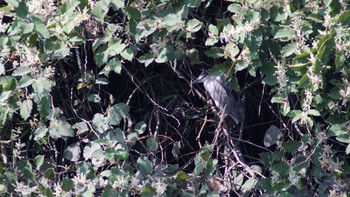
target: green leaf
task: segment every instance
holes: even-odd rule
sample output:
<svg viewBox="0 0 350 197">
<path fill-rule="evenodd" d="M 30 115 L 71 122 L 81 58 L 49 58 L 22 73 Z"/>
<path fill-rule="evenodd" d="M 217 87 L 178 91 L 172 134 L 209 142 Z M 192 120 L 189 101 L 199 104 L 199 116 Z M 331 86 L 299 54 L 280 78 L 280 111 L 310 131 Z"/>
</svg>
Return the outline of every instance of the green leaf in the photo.
<svg viewBox="0 0 350 197">
<path fill-rule="evenodd" d="M 92 124 L 94 128 L 95 130 L 96 128 L 96 131 L 100 133 L 104 133 L 106 131 L 110 128 L 108 123 L 110 122 L 108 117 L 104 117 L 104 115 L 99 113 L 96 113 L 93 117 Z"/>
<path fill-rule="evenodd" d="M 214 38 L 208 37 L 205 43 L 205 46 L 212 46 L 220 40 L 218 38 Z"/>
<path fill-rule="evenodd" d="M 290 28 L 285 28 L 278 30 L 275 35 L 274 38 L 274 39 L 278 39 L 282 41 L 287 41 L 295 37 L 295 30 L 294 30 Z"/>
<path fill-rule="evenodd" d="M 63 5 L 61 6 L 60 7 L 57 11 L 57 13 L 62 15 L 71 16 L 73 15 L 75 10 L 79 5 L 80 4 L 82 3 L 81 0 L 77 1 L 73 0 L 68 0 L 70 1 L 65 1 Z"/>
<path fill-rule="evenodd" d="M 103 153 L 105 157 L 108 161 L 114 161 L 114 158 L 116 150 L 113 148 L 109 148 L 107 149 L 103 152 Z"/>
<path fill-rule="evenodd" d="M 107 115 L 108 113 L 108 120 L 110 125 L 119 125 L 119 124 L 122 119 L 127 117 L 129 112 L 129 106 L 123 103 L 119 103 L 114 105 L 108 110 Z"/>
<path fill-rule="evenodd" d="M 117 128 L 114 130 L 113 131 L 113 132 L 115 135 L 116 140 L 123 145 L 125 145 L 125 135 L 123 131 L 121 129 Z"/>
<path fill-rule="evenodd" d="M 274 125 L 271 125 L 268 129 L 265 134 L 264 141 L 263 140 L 264 144 L 265 147 L 269 147 L 276 143 L 281 138 L 283 137 L 283 134 L 279 128 Z"/>
<path fill-rule="evenodd" d="M 283 7 L 272 6 L 271 10 L 270 11 L 271 15 L 271 19 L 276 22 L 284 21 L 288 16 L 286 12 L 285 14 Z"/>
<path fill-rule="evenodd" d="M 182 22 L 181 16 L 180 18 L 178 14 L 169 14 L 163 18 L 162 22 L 164 25 L 169 27 L 168 30 L 170 32 L 175 29 L 179 28 L 179 26 Z"/>
<path fill-rule="evenodd" d="M 137 164 L 139 168 L 142 175 L 145 176 L 145 177 L 153 172 L 153 168 L 152 163 L 147 159 L 148 158 L 144 156 L 140 156 L 137 160 Z"/>
<path fill-rule="evenodd" d="M 187 31 L 192 32 L 196 32 L 200 30 L 202 25 L 202 22 L 198 21 L 200 20 L 194 19 L 190 19 L 187 23 Z"/>
<path fill-rule="evenodd" d="M 67 192 L 71 191 L 74 187 L 74 185 L 73 181 L 69 178 L 67 178 L 67 177 L 63 179 L 62 184 L 62 189 Z"/>
<path fill-rule="evenodd" d="M 335 113 L 333 114 L 327 118 L 327 122 L 331 124 L 332 125 L 344 124 L 348 121 L 346 116 L 345 118 L 344 116 L 339 114 L 340 113 Z"/>
<path fill-rule="evenodd" d="M 10 5 L 15 8 L 16 8 L 20 5 L 19 4 L 17 0 L 5 0 L 6 4 L 7 2 L 9 6 Z"/>
<path fill-rule="evenodd" d="M 33 33 L 34 27 L 34 23 L 28 23 L 23 31 L 23 34 L 26 34 Z"/>
<path fill-rule="evenodd" d="M 345 137 L 349 135 L 348 133 L 347 126 L 346 128 L 345 124 L 334 124 L 334 126 L 333 124 L 327 133 L 327 137 L 331 137 L 335 136 L 337 137 L 341 137 L 345 136 Z"/>
<path fill-rule="evenodd" d="M 89 5 L 89 1 L 87 0 L 78 0 L 79 2 L 79 6 L 80 10 L 84 10 L 84 8 L 85 8 Z"/>
<path fill-rule="evenodd" d="M 200 0 L 185 0 L 185 4 L 186 3 L 188 7 L 192 8 L 196 8 L 199 7 L 202 1 Z"/>
<path fill-rule="evenodd" d="M 346 154 L 349 155 L 350 151 L 350 144 L 348 144 L 346 148 Z"/>
<path fill-rule="evenodd" d="M 272 166 L 271 169 L 272 171 L 277 173 L 279 175 L 283 177 L 284 176 L 288 176 L 289 172 L 288 169 L 289 169 L 288 165 L 284 164 L 276 164 Z"/>
<path fill-rule="evenodd" d="M 174 59 L 174 49 L 172 45 L 165 45 L 167 46 L 162 49 L 161 50 L 158 56 L 155 60 L 155 62 L 159 63 L 163 63 L 167 61 L 170 61 Z"/>
<path fill-rule="evenodd" d="M 54 180 L 55 178 L 55 172 L 53 168 L 51 168 L 47 169 L 44 173 L 44 177 L 47 179 L 49 179 Z"/>
<path fill-rule="evenodd" d="M 37 171 L 38 170 L 39 170 L 42 165 L 44 162 L 44 155 L 37 155 L 34 159 L 34 163 Z"/>
<path fill-rule="evenodd" d="M 287 57 L 293 54 L 294 54 L 298 47 L 296 43 L 291 43 L 287 45 L 282 49 L 282 53 L 284 57 Z"/>
<path fill-rule="evenodd" d="M 130 133 L 127 137 L 127 140 L 131 142 L 135 142 L 139 140 L 138 134 L 135 132 Z"/>
<path fill-rule="evenodd" d="M 122 69 L 121 63 L 119 59 L 117 57 L 113 57 L 115 58 L 110 59 L 106 65 L 103 69 L 99 74 L 105 74 L 103 75 L 108 76 L 110 72 L 111 71 L 116 72 L 114 73 L 120 74 Z"/>
<path fill-rule="evenodd" d="M 174 164 L 176 165 L 172 165 L 168 167 L 163 170 L 165 174 L 169 175 L 173 175 L 177 172 L 179 168 L 179 164 Z"/>
<path fill-rule="evenodd" d="M 308 77 L 306 73 L 301 77 L 300 81 L 299 79 L 298 88 L 302 88 L 308 86 L 306 85 L 310 84 L 309 78 Z"/>
<path fill-rule="evenodd" d="M 148 53 L 147 53 L 143 55 L 138 59 L 139 61 L 140 62 L 145 64 L 145 68 L 146 67 L 153 62 L 155 58 L 154 58 L 152 54 Z"/>
<path fill-rule="evenodd" d="M 27 67 L 17 67 L 12 74 L 12 76 L 22 76 L 27 74 L 31 72 L 31 68 Z"/>
<path fill-rule="evenodd" d="M 309 127 L 312 128 L 314 124 L 314 122 L 310 117 L 306 117 L 306 122 Z"/>
<path fill-rule="evenodd" d="M 111 0 L 111 2 L 115 7 L 120 8 L 124 8 L 125 6 L 125 4 L 123 0 Z"/>
<path fill-rule="evenodd" d="M 70 34 L 71 32 L 75 27 L 75 26 L 79 24 L 78 21 L 79 20 L 81 19 L 74 17 L 76 18 L 71 18 L 68 22 L 64 24 L 62 29 L 66 34 Z"/>
<path fill-rule="evenodd" d="M 40 117 L 43 119 L 45 119 L 47 115 L 51 113 L 51 107 L 52 103 L 51 99 L 47 96 L 43 96 L 45 97 L 42 97 L 39 103 L 39 109 Z"/>
<path fill-rule="evenodd" d="M 158 138 L 152 137 L 148 138 L 148 140 L 147 138 L 146 143 L 150 151 L 154 152 L 158 150 Z"/>
<path fill-rule="evenodd" d="M 5 73 L 5 68 L 3 64 L 1 62 L 0 65 L 0 75 L 4 75 Z M 1 43 L 1 37 L 0 40 L 0 46 L 2 46 Z"/>
<path fill-rule="evenodd" d="M 98 2 L 93 6 L 92 11 L 92 15 L 103 21 L 103 20 L 109 9 L 108 5 L 105 4 L 104 1 L 100 1 Z"/>
<path fill-rule="evenodd" d="M 36 93 L 40 95 L 41 97 L 41 95 L 45 95 L 51 91 L 52 83 L 48 78 L 41 77 L 39 78 L 35 80 L 34 80 L 32 85 Z"/>
<path fill-rule="evenodd" d="M 336 55 L 335 61 L 335 65 L 336 69 L 338 69 L 342 68 L 342 65 L 343 67 L 345 60 L 346 62 L 346 58 L 344 52 L 340 51 L 337 51 L 335 55 Z"/>
<path fill-rule="evenodd" d="M 188 175 L 183 171 L 179 171 L 176 173 L 176 177 L 175 182 L 177 186 L 182 186 L 186 185 L 186 180 L 188 179 Z"/>
<path fill-rule="evenodd" d="M 115 154 L 116 158 L 123 160 L 126 160 L 124 161 L 128 160 L 129 153 L 127 152 L 129 151 L 121 150 L 117 150 Z"/>
<path fill-rule="evenodd" d="M 47 28 L 41 21 L 35 20 L 34 23 L 34 30 L 40 37 L 45 38 L 49 38 L 50 36 L 50 34 Z"/>
<path fill-rule="evenodd" d="M 3 89 L 3 91 L 14 90 L 16 89 L 16 80 L 13 78 L 12 77 L 8 78 L 10 80 L 8 80 L 6 85 Z"/>
<path fill-rule="evenodd" d="M 134 130 L 140 134 L 140 135 L 144 133 L 146 130 L 147 126 L 145 122 L 141 121 L 142 122 L 139 122 L 135 125 Z"/>
<path fill-rule="evenodd" d="M 20 160 L 22 161 L 18 161 L 16 164 L 17 169 L 23 173 L 21 174 L 25 177 L 23 178 L 29 179 L 33 179 L 34 175 L 32 171 L 32 168 L 28 160 Z"/>
<path fill-rule="evenodd" d="M 54 56 L 58 58 L 58 59 L 62 59 L 70 54 L 70 49 L 67 45 L 66 43 L 60 42 L 55 42 L 52 49 L 53 49 Z"/>
<path fill-rule="evenodd" d="M 300 119 L 301 117 L 302 111 L 298 110 L 293 110 L 289 112 L 291 118 L 292 116 L 292 123 L 293 123 Z"/>
<path fill-rule="evenodd" d="M 275 65 L 271 62 L 264 62 L 262 67 L 259 67 L 258 70 L 259 70 L 263 73 L 265 77 L 264 76 L 263 83 L 264 83 L 268 85 L 272 85 L 272 86 L 277 84 L 277 79 L 274 73 L 275 73 L 276 69 L 274 66 Z"/>
<path fill-rule="evenodd" d="M 204 162 L 201 162 L 197 163 L 194 170 L 194 174 L 197 176 L 202 173 L 202 172 L 205 167 L 203 163 Z"/>
<path fill-rule="evenodd" d="M 103 190 L 102 192 L 102 196 L 100 197 L 104 197 L 117 196 L 128 196 L 125 194 L 122 193 L 124 192 L 120 192 L 119 189 L 115 189 L 111 187 L 106 186 Z"/>
<path fill-rule="evenodd" d="M 296 140 L 288 142 L 283 145 L 286 151 L 286 152 L 291 153 L 296 153 L 298 150 L 300 146 L 300 142 L 298 141 L 294 141 Z"/>
<path fill-rule="evenodd" d="M 23 119 L 26 120 L 29 118 L 33 107 L 33 103 L 32 100 L 24 100 L 21 105 L 20 108 L 20 114 Z"/>
<path fill-rule="evenodd" d="M 233 183 L 235 187 L 237 190 L 240 189 L 241 185 L 242 186 L 244 179 L 244 175 L 240 173 L 240 174 L 237 175 L 239 176 L 235 176 L 234 179 Z"/>
<path fill-rule="evenodd" d="M 102 151 L 101 147 L 97 142 L 93 141 L 90 142 L 84 147 L 83 152 L 83 156 L 85 160 L 92 159 L 90 158 L 95 158 L 99 157 L 97 153 L 97 151 Z"/>
<path fill-rule="evenodd" d="M 95 53 L 95 58 L 97 66 L 100 66 L 107 63 L 109 56 L 110 56 L 106 45 L 102 45 L 104 46 L 99 47 Z"/>
<path fill-rule="evenodd" d="M 314 109 L 311 109 L 307 111 L 308 116 L 309 115 L 316 116 L 321 116 L 320 112 Z"/>
<path fill-rule="evenodd" d="M 71 161 L 75 162 L 79 160 L 81 156 L 81 153 L 80 142 L 77 142 L 70 144 L 66 149 L 64 152 L 63 157 Z"/>
<path fill-rule="evenodd" d="M 101 100 L 100 96 L 97 94 L 93 94 L 89 95 L 87 99 L 88 99 L 88 101 L 96 103 L 99 103 Z"/>
<path fill-rule="evenodd" d="M 210 24 L 208 28 L 209 28 L 209 32 L 212 34 L 216 36 L 220 34 L 219 33 L 218 28 L 214 25 Z"/>
<path fill-rule="evenodd" d="M 237 14 L 242 13 L 240 12 L 244 10 L 242 8 L 239 4 L 235 3 L 230 4 L 227 8 L 227 10 L 233 13 Z"/>
<path fill-rule="evenodd" d="M 51 119 L 49 130 L 50 137 L 55 138 L 53 139 L 68 137 L 74 137 L 74 132 L 70 125 L 66 120 L 62 119 Z"/>
<path fill-rule="evenodd" d="M 1 12 L 6 16 L 11 14 L 13 9 L 13 6 L 7 5 L 9 6 L 4 6 L 0 7 L 0 12 Z M 16 0 L 12 0 L 14 1 Z"/>
<path fill-rule="evenodd" d="M 0 103 L 5 103 L 10 96 L 12 92 L 13 91 L 5 91 L 1 93 L 0 96 Z"/>
<path fill-rule="evenodd" d="M 212 177 L 212 175 L 216 169 L 217 163 L 218 165 L 218 160 L 214 159 L 209 159 L 206 165 L 206 168 L 204 173 L 204 177 L 207 179 L 210 179 L 208 178 Z"/>
<path fill-rule="evenodd" d="M 273 98 L 272 96 L 271 102 L 274 103 L 284 103 L 285 101 L 285 99 L 279 96 L 274 96 Z"/>
<path fill-rule="evenodd" d="M 34 135 L 34 140 L 36 141 L 41 139 L 46 136 L 48 129 L 45 127 L 39 127 L 35 130 Z"/>
<path fill-rule="evenodd" d="M 122 10 L 126 13 L 125 14 L 131 18 L 136 19 L 134 20 L 139 21 L 141 19 L 141 15 L 140 11 L 136 8 L 132 6 L 128 6 L 126 7 Z"/>
<path fill-rule="evenodd" d="M 333 20 L 334 23 L 341 23 L 346 21 L 349 20 L 350 16 L 350 11 L 349 9 L 341 13 L 338 17 Z"/>
<path fill-rule="evenodd" d="M 102 85 L 108 85 L 109 83 L 109 82 L 108 78 L 102 77 L 100 77 L 96 79 L 95 84 Z"/>
<path fill-rule="evenodd" d="M 249 178 L 249 179 L 245 181 L 245 182 L 242 186 L 242 190 L 245 191 L 249 191 L 254 188 L 258 181 L 258 179 L 253 178 Z"/>
<path fill-rule="evenodd" d="M 335 35 L 336 34 L 334 30 L 331 30 L 330 34 L 328 34 L 326 35 L 321 37 L 317 45 L 318 46 L 317 53 L 315 57 L 316 60 L 315 61 L 314 66 L 313 73 L 319 74 L 323 65 L 328 64 L 328 63 L 330 59 L 330 55 L 332 50 L 335 45 L 334 39 Z"/>
<path fill-rule="evenodd" d="M 21 78 L 18 84 L 18 86 L 19 88 L 23 88 L 28 86 L 32 84 L 33 80 L 30 76 L 25 76 Z"/>
<path fill-rule="evenodd" d="M 208 57 L 215 58 L 223 57 L 224 55 L 224 50 L 222 48 L 214 47 L 206 51 L 205 52 L 205 53 Z"/>
<path fill-rule="evenodd" d="M 126 48 L 121 54 L 121 56 L 125 59 L 129 61 L 133 61 L 132 60 L 134 56 L 134 51 L 130 48 Z"/>
<path fill-rule="evenodd" d="M 28 12 L 28 8 L 25 2 L 20 2 L 17 8 L 16 9 L 16 15 L 21 18 L 23 19 L 27 19 Z"/>
<path fill-rule="evenodd" d="M 235 59 L 236 55 L 238 55 L 240 51 L 237 45 L 232 43 L 228 43 L 225 47 L 224 51 L 225 55 L 226 56 L 232 59 L 232 60 Z"/>
<path fill-rule="evenodd" d="M 256 189 L 271 191 L 274 191 L 272 185 L 273 185 L 271 181 L 271 178 L 263 178 L 259 180 L 256 186 Z"/>
<path fill-rule="evenodd" d="M 118 38 L 115 38 L 108 42 L 108 53 L 110 57 L 114 56 L 121 53 L 126 47 L 126 45 L 122 43 L 122 40 Z"/>
<path fill-rule="evenodd" d="M 150 197 L 155 196 L 156 192 L 149 183 L 146 183 L 141 189 L 140 193 L 141 197 Z"/>
</svg>

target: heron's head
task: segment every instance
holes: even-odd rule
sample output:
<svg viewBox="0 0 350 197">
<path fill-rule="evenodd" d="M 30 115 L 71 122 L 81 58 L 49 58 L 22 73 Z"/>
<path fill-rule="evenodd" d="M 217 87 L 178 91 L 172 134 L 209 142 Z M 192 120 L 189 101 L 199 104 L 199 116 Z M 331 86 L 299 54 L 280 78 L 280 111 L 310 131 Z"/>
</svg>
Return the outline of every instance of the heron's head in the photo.
<svg viewBox="0 0 350 197">
<path fill-rule="evenodd" d="M 192 84 L 202 83 L 206 80 L 209 75 L 209 70 L 205 69 L 206 70 L 203 70 L 201 74 L 200 74 L 198 78 L 193 81 L 192 80 Z"/>
</svg>

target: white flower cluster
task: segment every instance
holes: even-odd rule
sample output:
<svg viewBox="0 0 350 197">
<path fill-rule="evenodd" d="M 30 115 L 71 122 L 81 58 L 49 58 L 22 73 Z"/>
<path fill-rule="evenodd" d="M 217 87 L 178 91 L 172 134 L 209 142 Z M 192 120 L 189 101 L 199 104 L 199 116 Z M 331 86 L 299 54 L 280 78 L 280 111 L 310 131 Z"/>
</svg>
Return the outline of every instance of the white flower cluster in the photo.
<svg viewBox="0 0 350 197">
<path fill-rule="evenodd" d="M 279 84 L 278 91 L 279 93 L 287 87 L 287 83 L 289 80 L 288 76 L 286 74 L 287 68 L 286 70 L 286 65 L 283 63 L 277 62 L 277 65 L 275 67 L 276 69 L 275 74 L 277 78 L 278 84 Z"/>
<path fill-rule="evenodd" d="M 4 12 L 0 11 L 0 33 L 5 33 L 10 25 L 10 23 L 3 23 L 2 20 L 3 22 Z"/>
<path fill-rule="evenodd" d="M 330 148 L 333 146 L 325 144 L 327 145 L 324 145 L 323 151 L 321 152 L 319 157 L 320 163 L 322 168 L 330 172 L 334 172 L 341 171 L 342 167 L 343 164 L 344 166 L 344 162 L 343 161 L 339 161 L 339 159 L 337 156 L 336 161 L 332 158 L 335 154 L 333 150 Z"/>
<path fill-rule="evenodd" d="M 155 195 L 157 196 L 161 196 L 165 193 L 167 186 L 167 184 L 162 181 L 163 180 L 157 179 L 153 181 L 151 185 L 152 187 L 153 188 L 154 188 L 157 194 Z"/>
<path fill-rule="evenodd" d="M 345 106 L 346 106 L 347 103 L 350 97 L 350 84 L 348 80 L 344 78 L 342 79 L 344 84 L 344 89 L 341 89 L 339 92 L 340 95 L 342 100 L 342 105 Z"/>
<path fill-rule="evenodd" d="M 249 33 L 251 32 L 258 27 L 259 24 L 257 23 L 247 22 L 242 26 L 236 26 L 236 27 L 230 24 L 225 26 L 220 34 L 221 41 L 222 43 L 226 42 L 227 43 L 236 41 L 238 37 L 239 37 L 241 33 Z"/>
<path fill-rule="evenodd" d="M 29 67 L 34 66 L 38 64 L 40 60 L 39 55 L 38 57 L 39 51 L 34 47 L 27 47 L 26 45 L 22 44 L 20 44 L 17 48 L 17 52 L 20 57 L 20 65 L 24 67 Z"/>
<path fill-rule="evenodd" d="M 28 11 L 29 13 L 34 14 L 41 16 L 43 21 L 47 21 L 48 17 L 49 16 L 55 13 L 55 11 L 57 8 L 55 5 L 54 0 L 29 0 L 27 1 Z"/>
<path fill-rule="evenodd" d="M 295 53 L 300 53 L 302 49 L 304 49 L 306 45 L 306 41 L 305 34 L 306 36 L 305 32 L 302 31 L 302 24 L 303 20 L 300 15 L 296 14 L 294 15 L 293 15 L 291 20 L 292 26 L 292 27 L 296 32 L 295 40 L 298 47 L 298 51 Z"/>
</svg>

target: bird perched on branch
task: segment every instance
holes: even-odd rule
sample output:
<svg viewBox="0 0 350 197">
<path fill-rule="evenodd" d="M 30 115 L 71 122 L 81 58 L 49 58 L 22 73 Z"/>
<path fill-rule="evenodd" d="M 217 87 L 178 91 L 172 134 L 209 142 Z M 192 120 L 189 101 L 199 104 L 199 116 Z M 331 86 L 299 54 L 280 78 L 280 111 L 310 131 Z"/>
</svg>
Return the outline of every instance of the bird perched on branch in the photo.
<svg viewBox="0 0 350 197">
<path fill-rule="evenodd" d="M 216 107 L 221 110 L 228 114 L 237 126 L 242 121 L 243 113 L 244 109 L 240 98 L 238 94 L 234 91 L 233 91 L 228 83 L 224 81 L 222 74 L 212 74 L 207 70 L 203 70 L 199 77 L 192 82 L 192 84 L 203 83 L 206 91 L 207 91 L 214 102 Z"/>
</svg>

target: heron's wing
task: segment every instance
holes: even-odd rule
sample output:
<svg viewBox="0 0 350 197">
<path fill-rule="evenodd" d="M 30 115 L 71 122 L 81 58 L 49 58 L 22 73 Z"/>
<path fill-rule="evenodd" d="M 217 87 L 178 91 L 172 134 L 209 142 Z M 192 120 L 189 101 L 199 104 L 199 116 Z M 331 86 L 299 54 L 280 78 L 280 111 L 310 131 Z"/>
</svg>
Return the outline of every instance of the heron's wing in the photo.
<svg viewBox="0 0 350 197">
<path fill-rule="evenodd" d="M 204 82 L 204 86 L 206 90 L 214 101 L 217 108 L 222 109 L 226 106 L 227 100 L 229 96 L 227 91 L 223 84 L 214 78 L 210 79 L 209 79 Z"/>
<path fill-rule="evenodd" d="M 242 114 L 241 112 L 243 108 L 238 95 L 235 91 L 232 91 L 226 83 L 224 83 L 216 77 L 208 77 L 204 83 L 204 86 L 206 90 L 209 94 L 215 103 L 215 106 L 221 110 L 223 110 L 233 119 L 236 124 L 240 123 L 242 119 Z"/>
<path fill-rule="evenodd" d="M 235 122 L 237 124 L 239 124 L 242 120 L 244 108 L 243 109 L 242 103 L 239 98 L 237 94 L 238 101 L 233 95 L 230 95 L 229 98 L 226 108 L 226 111 L 229 115 Z"/>
</svg>

